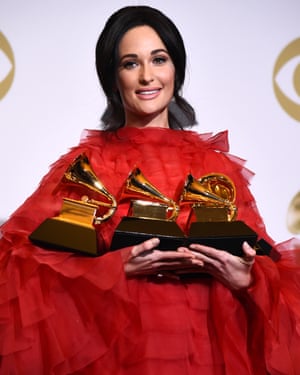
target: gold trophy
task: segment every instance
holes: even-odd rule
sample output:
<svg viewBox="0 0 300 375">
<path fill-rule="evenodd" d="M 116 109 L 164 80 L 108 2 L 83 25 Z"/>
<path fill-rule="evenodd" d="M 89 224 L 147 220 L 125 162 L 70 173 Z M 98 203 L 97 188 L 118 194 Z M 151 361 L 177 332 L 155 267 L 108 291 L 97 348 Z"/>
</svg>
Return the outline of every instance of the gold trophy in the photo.
<svg viewBox="0 0 300 375">
<path fill-rule="evenodd" d="M 84 187 L 99 194 L 105 201 L 100 201 L 88 198 L 88 196 L 83 196 L 81 201 L 68 198 L 64 198 L 61 211 L 59 215 L 45 220 L 29 237 L 32 242 L 47 248 L 54 249 L 69 250 L 95 256 L 98 255 L 97 237 L 94 225 L 100 224 L 110 218 L 115 212 L 117 205 L 115 198 L 107 190 L 97 177 L 92 169 L 86 154 L 82 154 L 77 157 L 64 174 L 63 180 L 68 183 L 72 183 Z M 104 213 L 99 216 L 96 215 L 100 207 L 103 207 Z"/>
<path fill-rule="evenodd" d="M 197 243 L 213 247 L 217 249 L 225 250 L 235 255 L 241 256 L 243 254 L 242 249 L 242 242 L 247 241 L 251 246 L 255 246 L 257 239 L 257 234 L 242 221 L 235 220 L 237 215 L 237 208 L 235 204 L 236 190 L 233 181 L 228 177 L 222 174 L 212 173 L 204 176 L 199 179 L 195 179 L 191 174 L 188 174 L 180 202 L 182 204 L 188 204 L 192 206 L 191 214 L 188 221 L 188 243 Z"/>
<path fill-rule="evenodd" d="M 115 231 L 111 245 L 111 250 L 114 250 L 129 246 L 133 246 L 153 237 L 158 237 L 160 241 L 159 249 L 164 250 L 175 250 L 184 243 L 184 234 L 175 222 L 179 212 L 179 208 L 175 201 L 165 196 L 146 179 L 139 168 L 135 168 L 130 174 L 126 182 L 121 196 L 120 201 L 128 199 L 131 201 L 130 208 L 127 216 L 122 219 Z"/>
</svg>

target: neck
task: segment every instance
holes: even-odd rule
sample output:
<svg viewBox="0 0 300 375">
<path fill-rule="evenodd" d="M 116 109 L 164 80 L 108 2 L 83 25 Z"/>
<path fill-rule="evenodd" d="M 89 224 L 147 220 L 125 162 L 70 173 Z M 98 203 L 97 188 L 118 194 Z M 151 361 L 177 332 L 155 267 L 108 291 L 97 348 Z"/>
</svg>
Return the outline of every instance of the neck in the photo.
<svg viewBox="0 0 300 375">
<path fill-rule="evenodd" d="M 141 128 L 152 127 L 169 128 L 168 116 L 168 112 L 163 112 L 163 113 L 140 116 L 128 115 L 126 117 L 125 126 L 128 127 L 134 127 Z"/>
</svg>

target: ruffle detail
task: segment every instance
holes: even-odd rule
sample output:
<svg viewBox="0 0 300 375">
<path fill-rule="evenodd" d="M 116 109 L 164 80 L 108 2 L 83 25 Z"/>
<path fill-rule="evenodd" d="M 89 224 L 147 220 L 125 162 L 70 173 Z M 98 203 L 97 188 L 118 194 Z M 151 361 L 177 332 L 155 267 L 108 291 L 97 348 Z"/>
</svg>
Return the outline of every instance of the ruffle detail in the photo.
<svg viewBox="0 0 300 375">
<path fill-rule="evenodd" d="M 237 190 L 238 219 L 243 220 L 263 238 L 275 246 L 267 234 L 249 187 L 253 173 L 246 168 L 244 160 L 229 154 L 227 130 L 216 135 L 166 129 L 150 129 L 123 128 L 114 133 L 94 130 L 85 131 L 79 144 L 55 162 L 36 190 L 2 227 L 0 263 L 0 373 L 4 375 L 55 374 L 147 375 L 156 373 L 182 375 L 231 375 L 237 373 L 244 375 L 300 375 L 299 350 L 300 344 L 300 297 L 299 246 L 291 240 L 275 248 L 283 255 L 277 263 L 266 257 L 257 257 L 253 269 L 254 283 L 247 291 L 233 293 L 211 277 L 187 278 L 180 281 L 150 277 L 127 280 L 124 274 L 121 251 L 108 252 L 113 232 L 123 216 L 128 214 L 129 201 L 122 198 L 122 190 L 128 174 L 138 165 L 147 179 L 168 197 L 177 200 L 182 191 L 186 177 L 190 172 L 197 178 L 211 172 L 227 174 L 234 182 Z M 86 192 L 80 187 L 62 182 L 62 177 L 69 164 L 81 153 L 86 153 L 96 174 L 104 185 L 119 201 L 118 209 L 111 219 L 97 227 L 102 256 L 90 258 L 67 252 L 45 250 L 33 245 L 27 237 L 42 221 L 59 213 L 63 197 L 78 199 Z M 186 231 L 187 209 L 183 209 L 176 221 Z M 91 198 L 98 198 L 93 192 Z"/>
</svg>

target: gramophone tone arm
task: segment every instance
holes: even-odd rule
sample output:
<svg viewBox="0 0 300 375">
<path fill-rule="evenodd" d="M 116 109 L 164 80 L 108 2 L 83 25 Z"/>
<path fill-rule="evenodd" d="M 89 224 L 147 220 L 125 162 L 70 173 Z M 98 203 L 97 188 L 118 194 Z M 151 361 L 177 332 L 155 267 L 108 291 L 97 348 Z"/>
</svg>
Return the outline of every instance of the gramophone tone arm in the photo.
<svg viewBox="0 0 300 375">
<path fill-rule="evenodd" d="M 94 204 L 98 206 L 105 207 L 109 208 L 109 209 L 105 215 L 96 217 L 95 218 L 94 220 L 95 224 L 100 224 L 100 223 L 105 221 L 111 217 L 115 212 L 117 207 L 117 203 L 114 197 L 112 195 L 110 196 L 111 202 L 111 203 L 104 202 L 92 199 L 90 199 L 86 196 L 84 196 L 80 199 L 83 201 L 89 203 Z"/>
<path fill-rule="evenodd" d="M 180 209 L 176 202 L 172 200 L 167 202 L 169 206 L 167 210 L 172 212 L 169 218 L 167 219 L 173 221 L 178 217 Z"/>
<path fill-rule="evenodd" d="M 208 191 L 203 188 L 203 190 L 201 191 L 199 190 L 199 186 L 198 188 L 195 192 L 191 187 L 190 191 L 199 201 L 199 195 L 200 195 L 213 201 L 216 201 L 226 205 L 231 205 L 231 203 L 230 201 L 219 196 L 218 195 Z"/>
</svg>

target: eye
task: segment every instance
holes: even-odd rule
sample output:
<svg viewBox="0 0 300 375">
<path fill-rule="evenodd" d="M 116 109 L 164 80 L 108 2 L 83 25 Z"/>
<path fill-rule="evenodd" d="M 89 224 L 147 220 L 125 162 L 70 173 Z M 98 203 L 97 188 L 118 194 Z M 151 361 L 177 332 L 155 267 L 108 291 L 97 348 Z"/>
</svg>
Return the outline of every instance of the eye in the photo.
<svg viewBox="0 0 300 375">
<path fill-rule="evenodd" d="M 160 65 L 165 63 L 168 59 L 168 57 L 164 56 L 157 56 L 153 58 L 153 63 L 156 65 Z"/>
<path fill-rule="evenodd" d="M 133 61 L 130 60 L 122 62 L 121 67 L 125 69 L 129 70 L 133 69 L 138 65 L 136 61 Z"/>
<path fill-rule="evenodd" d="M 300 93 L 300 39 L 296 39 L 283 49 L 276 61 L 273 74 L 273 85 L 275 94 L 281 106 L 290 116 L 299 121 L 300 121 L 300 99 L 299 101 Z"/>
</svg>

